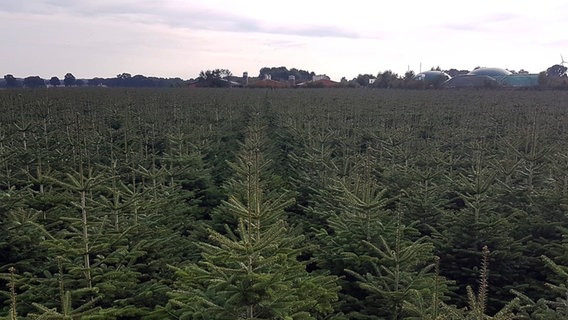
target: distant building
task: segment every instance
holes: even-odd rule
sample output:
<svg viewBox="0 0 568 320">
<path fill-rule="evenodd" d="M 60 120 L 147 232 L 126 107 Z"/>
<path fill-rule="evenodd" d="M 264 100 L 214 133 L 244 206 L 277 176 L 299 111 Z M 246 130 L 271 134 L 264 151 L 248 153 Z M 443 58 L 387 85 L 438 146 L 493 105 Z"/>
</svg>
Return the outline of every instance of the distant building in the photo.
<svg viewBox="0 0 568 320">
<path fill-rule="evenodd" d="M 316 75 L 312 76 L 312 82 L 323 80 L 331 80 L 330 77 L 324 74 L 322 75 Z"/>
<path fill-rule="evenodd" d="M 414 80 L 420 81 L 424 82 L 424 83 L 426 87 L 430 86 L 437 87 L 443 83 L 451 78 L 447 73 L 440 71 L 435 70 L 431 70 L 429 71 L 425 71 L 417 74 L 414 78 Z"/>
<path fill-rule="evenodd" d="M 295 80 L 296 80 L 294 75 L 290 75 L 288 78 L 289 85 L 292 87 L 294 87 L 296 83 L 295 84 Z"/>
<path fill-rule="evenodd" d="M 323 78 L 318 80 L 299 83 L 298 82 L 297 87 L 304 88 L 330 88 L 339 87 L 341 84 L 338 82 L 333 81 L 329 79 L 329 77 L 325 76 L 328 78 Z"/>
<path fill-rule="evenodd" d="M 242 83 L 235 80 L 239 80 L 235 77 L 230 77 L 211 80 L 205 80 L 201 78 L 193 79 L 188 81 L 187 85 L 189 88 L 210 87 L 221 87 L 226 88 L 241 87 Z"/>
<path fill-rule="evenodd" d="M 522 88 L 535 87 L 539 86 L 539 74 L 512 74 L 507 76 L 506 76 L 499 80 L 500 85 L 504 87 Z"/>
<path fill-rule="evenodd" d="M 474 75 L 466 74 L 468 75 L 463 75 L 451 78 L 443 83 L 442 86 L 444 88 L 494 88 L 498 86 L 498 82 L 495 78 L 485 75 Z"/>
<path fill-rule="evenodd" d="M 512 74 L 511 72 L 505 69 L 499 68 L 488 68 L 482 67 L 484 68 L 477 68 L 467 74 L 470 75 L 478 75 L 489 76 L 495 78 L 507 76 Z"/>
<path fill-rule="evenodd" d="M 264 79 L 254 81 L 250 78 L 249 83 L 247 87 L 252 88 L 285 88 L 290 87 L 289 83 L 273 80 L 272 80 L 269 75 L 268 78 L 265 74 Z"/>
<path fill-rule="evenodd" d="M 478 68 L 465 75 L 460 75 L 452 78 L 443 83 L 442 87 L 449 88 L 472 88 L 495 87 L 526 88 L 534 87 L 538 86 L 538 74 L 530 74 L 526 73 L 520 74 L 514 74 L 506 69 L 498 68 Z"/>
</svg>

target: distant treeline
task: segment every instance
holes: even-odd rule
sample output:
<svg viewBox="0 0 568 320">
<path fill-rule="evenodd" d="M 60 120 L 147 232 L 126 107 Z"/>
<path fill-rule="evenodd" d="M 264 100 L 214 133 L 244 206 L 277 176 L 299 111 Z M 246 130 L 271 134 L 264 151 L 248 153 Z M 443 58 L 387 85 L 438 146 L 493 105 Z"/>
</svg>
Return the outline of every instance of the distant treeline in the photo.
<svg viewBox="0 0 568 320">
<path fill-rule="evenodd" d="M 55 76 L 50 79 L 44 79 L 38 76 L 30 76 L 23 79 L 19 79 L 10 74 L 5 75 L 3 81 L 0 79 L 0 87 L 11 88 L 19 88 L 23 87 L 27 88 L 56 87 L 64 86 L 69 87 L 97 86 L 110 87 L 181 87 L 186 85 L 188 81 L 178 78 L 170 78 L 148 77 L 141 75 L 132 75 L 128 73 L 122 73 L 113 78 L 103 78 L 97 77 L 90 79 L 76 79 L 71 73 L 67 73 L 62 80 Z"/>
<path fill-rule="evenodd" d="M 69 72 L 61 80 L 56 76 L 49 79 L 44 79 L 38 76 L 30 76 L 22 79 L 16 78 L 11 74 L 7 74 L 0 81 L 0 88 L 23 88 L 57 87 L 63 86 L 68 87 L 96 86 L 109 87 L 184 87 L 188 86 L 203 87 L 227 87 L 244 85 L 245 81 L 245 73 L 241 76 L 233 75 L 229 69 L 215 69 L 213 70 L 201 71 L 198 77 L 194 79 L 185 80 L 178 77 L 172 78 L 148 77 L 140 74 L 132 76 L 128 73 L 123 73 L 111 78 L 77 79 Z M 363 87 L 386 88 L 418 89 L 439 88 L 442 82 L 430 82 L 417 80 L 415 72 L 409 70 L 403 76 L 388 70 L 375 74 L 361 74 L 350 80 L 345 77 L 341 77 L 338 87 Z M 271 80 L 283 82 L 293 78 L 296 83 L 311 81 L 316 74 L 315 72 L 281 66 L 282 67 L 262 67 L 257 74 L 260 79 L 269 76 Z M 539 83 L 538 88 L 549 89 L 568 89 L 567 66 L 556 64 L 539 73 Z M 439 66 L 430 70 L 442 71 L 451 77 L 467 74 L 469 70 L 458 70 L 453 68 L 448 70 L 441 70 Z M 510 71 L 514 73 L 523 74 L 529 73 L 521 69 L 520 71 Z"/>
</svg>

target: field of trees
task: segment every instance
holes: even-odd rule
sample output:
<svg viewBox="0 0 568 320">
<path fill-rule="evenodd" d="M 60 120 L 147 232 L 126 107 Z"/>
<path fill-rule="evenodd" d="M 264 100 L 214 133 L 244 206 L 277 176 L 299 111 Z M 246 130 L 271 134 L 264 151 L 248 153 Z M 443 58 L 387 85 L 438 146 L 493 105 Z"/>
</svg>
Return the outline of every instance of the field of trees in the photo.
<svg viewBox="0 0 568 320">
<path fill-rule="evenodd" d="M 53 88 L 37 90 L 1 90 L 0 95 L 0 315 L 1 319 L 566 319 L 568 315 L 568 105 L 568 91 L 473 91 L 329 89 L 286 90 Z"/>
</svg>

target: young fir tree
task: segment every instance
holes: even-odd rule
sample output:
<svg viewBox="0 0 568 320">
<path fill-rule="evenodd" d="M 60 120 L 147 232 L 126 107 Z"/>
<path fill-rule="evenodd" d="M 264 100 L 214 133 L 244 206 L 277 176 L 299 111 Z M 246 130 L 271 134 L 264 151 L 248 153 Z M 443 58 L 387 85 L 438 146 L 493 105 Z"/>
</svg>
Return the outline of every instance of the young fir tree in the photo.
<svg viewBox="0 0 568 320">
<path fill-rule="evenodd" d="M 334 158 L 334 150 L 332 147 L 333 132 L 328 132 L 325 134 L 309 134 L 291 129 L 297 140 L 305 139 L 306 136 L 311 137 L 311 140 L 300 142 L 302 147 L 288 154 L 288 160 L 294 172 L 288 176 L 288 178 L 297 192 L 296 207 L 294 211 L 298 213 L 294 216 L 304 228 L 304 234 L 316 241 L 318 240 L 314 236 L 314 230 L 318 230 L 321 226 L 325 224 L 329 215 L 336 207 L 330 196 L 330 188 L 340 171 Z"/>
<path fill-rule="evenodd" d="M 408 315 L 404 308 L 405 304 L 413 303 L 420 297 L 432 296 L 432 302 L 434 306 L 441 301 L 447 291 L 446 284 L 438 275 L 432 272 L 434 267 L 432 254 L 433 246 L 425 237 L 417 237 L 418 231 L 411 226 L 406 226 L 401 223 L 400 212 L 388 221 L 384 221 L 384 231 L 373 241 L 362 241 L 370 249 L 367 254 L 359 256 L 360 261 L 371 266 L 365 273 L 356 272 L 346 268 L 346 272 L 355 278 L 360 288 L 369 293 L 365 300 L 368 309 L 375 309 L 375 315 L 392 319 L 405 319 Z M 440 312 L 435 309 L 430 312 L 435 315 Z M 357 317 L 366 313 L 360 312 Z"/>
<path fill-rule="evenodd" d="M 175 268 L 178 276 L 176 283 L 177 290 L 171 293 L 170 307 L 172 313 L 183 319 L 317 319 L 332 311 L 331 303 L 337 299 L 336 277 L 308 273 L 304 262 L 298 261 L 298 257 L 305 245 L 301 244 L 303 237 L 295 233 L 284 220 L 284 210 L 294 202 L 287 191 L 270 189 L 269 160 L 265 159 L 262 128 L 256 123 L 252 123 L 235 162 L 232 166 L 236 173 L 230 188 L 235 191 L 222 206 L 223 211 L 234 216 L 237 221 L 236 228 L 227 227 L 226 234 L 210 230 L 209 242 L 201 243 L 202 261 L 185 267 Z"/>
<path fill-rule="evenodd" d="M 412 303 L 405 304 L 405 310 L 410 314 L 404 319 L 437 320 L 502 320 L 525 319 L 533 319 L 532 317 L 528 317 L 521 303 L 521 299 L 517 297 L 509 301 L 498 311 L 492 316 L 487 314 L 487 308 L 489 293 L 489 257 L 490 253 L 488 247 L 484 246 L 481 253 L 482 258 L 481 265 L 478 271 L 478 288 L 476 293 L 470 284 L 466 286 L 467 306 L 463 308 L 458 308 L 452 305 L 449 305 L 442 301 L 434 294 L 428 303 L 422 296 L 417 295 L 417 303 L 411 304 Z M 549 320 L 554 318 L 545 318 Z"/>
<path fill-rule="evenodd" d="M 58 219 L 47 225 L 35 224 L 46 239 L 41 243 L 49 255 L 42 265 L 45 269 L 42 275 L 33 280 L 30 291 L 34 293 L 36 298 L 29 300 L 36 303 L 41 312 L 41 317 L 58 317 L 54 310 L 63 317 L 68 313 L 86 309 L 81 305 L 88 305 L 94 316 L 110 319 L 118 317 L 143 315 L 148 303 L 142 303 L 141 291 L 151 288 L 156 289 L 146 274 L 149 264 L 141 262 L 152 248 L 147 223 L 149 213 L 145 210 L 156 210 L 154 202 L 148 201 L 144 202 L 125 185 L 115 180 L 115 175 L 102 171 L 96 174 L 91 169 L 86 174 L 81 171 L 68 174 L 66 179 L 59 180 L 51 179 L 61 194 L 67 196 L 67 201 L 58 205 Z M 58 301 L 54 300 L 56 283 L 61 281 L 65 270 L 65 290 Z M 145 208 L 139 212 L 139 219 L 131 215 L 135 201 Z M 49 275 L 53 268 L 55 255 L 60 276 L 56 278 Z M 159 237 L 162 230 L 154 228 L 152 236 Z M 61 308 L 53 309 L 60 303 Z M 162 290 L 162 296 L 167 290 Z"/>
<path fill-rule="evenodd" d="M 63 257 L 57 257 L 58 271 L 57 278 L 59 293 L 57 296 L 59 304 L 59 307 L 51 308 L 39 303 L 32 303 L 33 306 L 38 309 L 40 313 L 28 313 L 29 318 L 34 319 L 72 320 L 75 319 L 103 319 L 106 317 L 97 313 L 102 309 L 96 306 L 97 302 L 101 299 L 101 295 L 96 298 L 88 299 L 78 306 L 73 304 L 74 298 L 88 296 L 92 296 L 93 290 L 89 288 L 74 290 L 66 290 L 64 278 L 64 268 L 62 263 Z"/>
<path fill-rule="evenodd" d="M 430 234 L 432 228 L 438 228 L 444 209 L 448 202 L 444 196 L 447 192 L 448 187 L 444 181 L 443 169 L 429 161 L 423 159 L 424 163 L 420 163 L 408 169 L 407 172 L 411 182 L 407 187 L 402 190 L 402 194 L 400 198 L 401 205 L 404 209 L 405 215 L 407 221 L 417 221 L 416 227 L 420 230 L 421 234 L 425 235 Z M 397 171 L 395 174 L 401 175 Z"/>
<path fill-rule="evenodd" d="M 462 309 L 450 308 L 446 308 L 448 319 L 465 320 L 512 320 L 522 318 L 518 314 L 521 307 L 519 298 L 514 298 L 509 301 L 492 316 L 488 315 L 488 309 L 490 278 L 489 270 L 490 252 L 487 246 L 483 246 L 481 254 L 482 259 L 478 277 L 478 289 L 476 294 L 470 284 L 466 286 L 468 306 Z"/>
<path fill-rule="evenodd" d="M 17 279 L 16 270 L 14 267 L 10 267 L 7 274 L 0 273 L 0 283 L 4 284 L 5 282 L 8 291 L 4 291 L 3 288 L 0 291 L 0 296 L 4 302 L 5 306 L 0 306 L 0 314 L 4 314 L 4 309 L 7 308 L 7 317 L 0 316 L 0 319 L 13 320 L 18 320 L 18 294 L 16 286 Z"/>
<path fill-rule="evenodd" d="M 440 261 L 439 257 L 434 257 L 434 272 L 433 285 L 427 290 L 421 290 L 411 289 L 410 295 L 413 297 L 403 303 L 403 310 L 405 315 L 405 319 L 412 320 L 438 320 L 447 319 L 446 315 L 448 310 L 452 310 L 453 306 L 448 306 L 444 301 L 444 293 L 447 289 L 448 281 L 441 277 L 439 267 Z"/>
<path fill-rule="evenodd" d="M 433 245 L 426 237 L 420 237 L 419 233 L 412 225 L 404 225 L 401 212 L 390 208 L 394 206 L 393 200 L 387 196 L 387 189 L 383 188 L 374 169 L 374 160 L 373 155 L 367 154 L 351 160 L 353 164 L 345 178 L 336 181 L 336 187 L 332 195 L 335 206 L 335 212 L 331 214 L 328 220 L 328 230 L 323 230 L 320 234 L 323 244 L 318 266 L 331 270 L 335 274 L 342 275 L 342 304 L 338 307 L 350 319 L 379 319 L 383 317 L 400 320 L 404 315 L 402 308 L 405 302 L 413 301 L 416 290 L 426 295 L 425 291 L 434 286 L 434 276 L 430 271 L 433 265 Z M 445 291 L 440 288 L 439 293 Z"/>
<path fill-rule="evenodd" d="M 568 268 L 566 265 L 566 250 L 568 247 L 568 243 L 565 239 L 561 244 L 550 244 L 556 249 L 557 255 L 552 258 L 545 255 L 540 256 L 541 260 L 544 264 L 553 273 L 547 275 L 547 281 L 544 283 L 547 290 L 547 297 L 529 297 L 526 292 L 521 292 L 515 291 L 514 293 L 519 297 L 523 304 L 523 315 L 528 319 L 544 320 L 547 319 L 564 319 L 568 318 Z M 559 227 L 559 231 L 564 234 L 568 234 L 568 229 Z"/>
<path fill-rule="evenodd" d="M 446 210 L 442 219 L 440 230 L 442 236 L 438 240 L 437 245 L 442 259 L 441 270 L 443 275 L 455 281 L 459 284 L 470 283 L 475 280 L 477 276 L 475 270 L 482 248 L 486 245 L 492 248 L 491 257 L 496 270 L 493 274 L 493 293 L 489 299 L 487 308 L 492 312 L 496 311 L 513 297 L 509 291 L 512 287 L 518 285 L 513 277 L 517 275 L 516 270 L 523 265 L 524 258 L 521 249 L 521 241 L 514 238 L 512 234 L 514 227 L 514 216 L 507 212 L 503 212 L 498 200 L 499 192 L 495 178 L 498 171 L 490 164 L 487 146 L 479 142 L 475 142 L 470 150 L 472 163 L 470 169 L 452 177 L 448 177 L 458 194 L 456 201 L 462 203 L 456 210 Z M 464 307 L 467 303 L 465 285 L 460 285 L 456 295 L 456 304 Z"/>
</svg>

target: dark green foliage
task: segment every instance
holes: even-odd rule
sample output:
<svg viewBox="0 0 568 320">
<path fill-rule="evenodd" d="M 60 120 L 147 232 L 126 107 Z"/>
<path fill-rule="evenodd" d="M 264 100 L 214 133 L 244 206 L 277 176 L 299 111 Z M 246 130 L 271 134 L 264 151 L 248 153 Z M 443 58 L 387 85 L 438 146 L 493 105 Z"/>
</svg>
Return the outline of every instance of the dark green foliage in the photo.
<svg viewBox="0 0 568 320">
<path fill-rule="evenodd" d="M 433 244 L 425 237 L 421 237 L 414 227 L 404 225 L 401 212 L 390 209 L 396 199 L 388 199 L 386 190 L 378 183 L 379 173 L 374 170 L 373 163 L 377 160 L 368 152 L 364 155 L 350 160 L 349 174 L 344 178 L 336 181 L 335 185 L 326 196 L 329 207 L 321 209 L 330 212 L 327 220 L 328 230 L 323 229 L 320 235 L 323 243 L 319 266 L 343 277 L 343 304 L 338 308 L 351 319 L 368 319 L 388 316 L 397 319 L 403 318 L 403 304 L 413 301 L 415 297 L 425 295 L 434 285 L 434 274 L 430 272 L 433 266 Z M 441 287 L 436 293 L 441 297 L 444 291 Z"/>
<path fill-rule="evenodd" d="M 269 171 L 270 160 L 264 158 L 263 132 L 258 123 L 252 123 L 236 160 L 231 166 L 235 171 L 235 177 L 228 182 L 229 197 L 220 208 L 220 214 L 231 214 L 237 222 L 234 228 L 226 226 L 225 234 L 210 230 L 209 241 L 201 243 L 202 261 L 184 268 L 175 268 L 179 279 L 176 283 L 177 290 L 173 292 L 170 302 L 173 312 L 183 319 L 225 319 L 229 318 L 246 319 L 314 319 L 331 312 L 331 304 L 336 298 L 335 277 L 307 273 L 305 264 L 297 260 L 302 248 L 301 242 L 303 238 L 285 222 L 284 209 L 292 204 L 293 200 L 287 192 L 279 190 L 274 184 Z"/>
<path fill-rule="evenodd" d="M 220 88 L 229 87 L 232 85 L 227 78 L 232 75 L 230 71 L 226 69 L 215 69 L 213 70 L 201 71 L 199 76 L 197 86 L 202 87 L 209 87 Z"/>
<path fill-rule="evenodd" d="M 74 75 L 70 73 L 66 73 L 64 77 L 64 85 L 67 87 L 76 85 L 77 80 L 76 79 Z"/>
<path fill-rule="evenodd" d="M 40 90 L 1 90 L 0 100 L 0 317 L 16 318 L 77 316 L 105 319 L 167 319 L 179 316 L 201 318 L 235 318 L 222 313 L 244 307 L 269 317 L 360 319 L 497 319 L 514 310 L 519 318 L 549 319 L 564 318 L 565 283 L 563 266 L 568 265 L 564 241 L 568 220 L 568 133 L 565 92 L 529 91 L 290 90 L 143 90 L 96 88 L 49 88 Z M 490 271 L 484 295 L 473 289 L 484 268 Z M 117 80 L 147 81 L 143 78 L 121 74 Z M 399 85 L 386 73 L 381 75 L 390 87 Z"/>
<path fill-rule="evenodd" d="M 266 75 L 270 75 L 272 80 L 284 81 L 288 81 L 290 76 L 294 76 L 297 83 L 307 81 L 311 81 L 315 73 L 304 70 L 300 70 L 292 67 L 289 71 L 286 67 L 282 66 L 283 67 L 264 67 L 260 69 L 258 77 L 261 78 Z"/>
<path fill-rule="evenodd" d="M 20 86 L 20 82 L 11 74 L 7 74 L 3 76 L 5 77 L 4 78 L 6 85 L 7 88 L 16 88 Z"/>
<path fill-rule="evenodd" d="M 542 297 L 538 299 L 532 298 L 525 292 L 514 291 L 515 295 L 523 302 L 523 314 L 526 318 L 535 319 L 565 319 L 568 315 L 568 269 L 565 264 L 566 259 L 566 240 L 564 239 L 561 244 L 552 245 L 558 250 L 558 257 L 554 260 L 545 255 L 541 255 L 541 263 L 553 272 L 547 276 L 546 288 L 548 292 L 548 297 Z M 561 233 L 565 235 L 568 230 L 566 228 L 559 228 Z M 557 262 L 562 260 L 562 264 Z"/>
<path fill-rule="evenodd" d="M 41 78 L 38 76 L 31 76 L 24 78 L 23 83 L 24 87 L 29 88 L 41 88 L 46 86 L 45 80 Z"/>
</svg>

